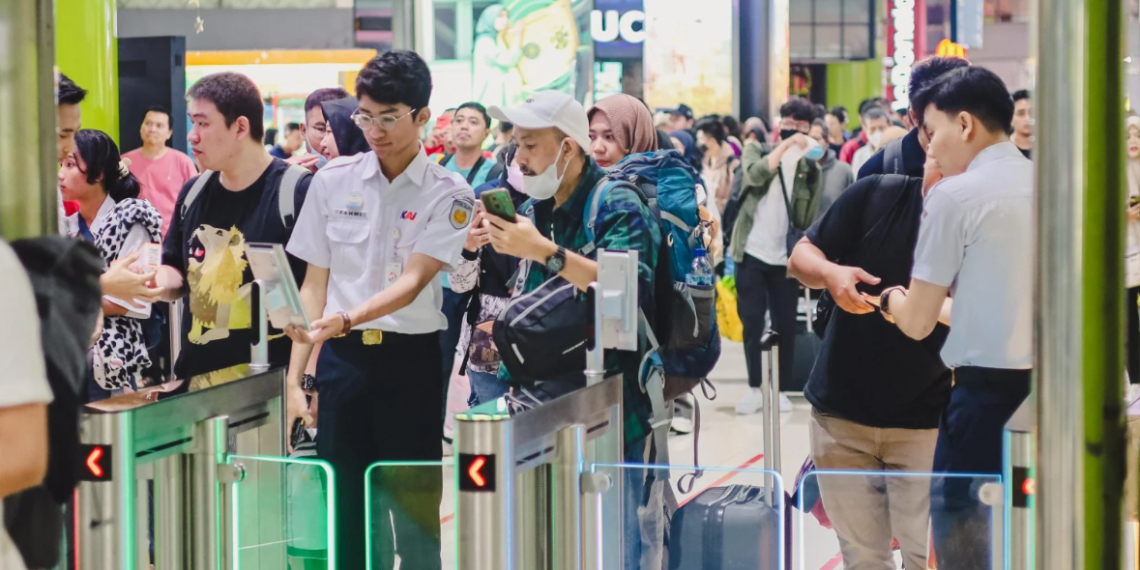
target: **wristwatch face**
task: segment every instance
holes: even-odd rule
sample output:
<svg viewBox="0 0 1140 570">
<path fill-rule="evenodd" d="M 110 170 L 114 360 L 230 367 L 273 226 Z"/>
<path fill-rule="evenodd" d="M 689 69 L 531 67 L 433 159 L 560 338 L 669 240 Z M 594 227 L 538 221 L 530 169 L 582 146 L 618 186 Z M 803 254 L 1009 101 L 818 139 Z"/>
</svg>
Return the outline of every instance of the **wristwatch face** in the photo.
<svg viewBox="0 0 1140 570">
<path fill-rule="evenodd" d="M 546 264 L 547 270 L 552 274 L 556 274 L 561 272 L 565 264 L 565 260 L 563 256 L 556 254 L 547 259 Z"/>
</svg>

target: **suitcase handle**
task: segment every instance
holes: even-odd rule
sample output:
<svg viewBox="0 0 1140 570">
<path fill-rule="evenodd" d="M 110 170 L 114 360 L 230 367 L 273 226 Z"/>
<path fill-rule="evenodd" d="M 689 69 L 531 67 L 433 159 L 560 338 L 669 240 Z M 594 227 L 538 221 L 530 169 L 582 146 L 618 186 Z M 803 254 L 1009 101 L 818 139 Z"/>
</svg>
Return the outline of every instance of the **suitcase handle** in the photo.
<svg viewBox="0 0 1140 570">
<path fill-rule="evenodd" d="M 775 506 L 774 498 L 777 494 L 775 490 L 775 479 L 771 473 L 780 473 L 781 466 L 780 455 L 780 413 L 779 409 L 780 383 L 778 362 L 780 337 L 776 332 L 768 330 L 761 337 L 762 381 L 764 400 L 764 469 L 770 473 L 765 474 L 765 485 L 768 490 L 767 501 L 768 506 Z"/>
<path fill-rule="evenodd" d="M 744 492 L 739 494 L 733 503 L 740 504 L 745 504 L 755 502 L 764 492 L 762 489 L 754 486 L 749 486 L 744 489 Z"/>
</svg>

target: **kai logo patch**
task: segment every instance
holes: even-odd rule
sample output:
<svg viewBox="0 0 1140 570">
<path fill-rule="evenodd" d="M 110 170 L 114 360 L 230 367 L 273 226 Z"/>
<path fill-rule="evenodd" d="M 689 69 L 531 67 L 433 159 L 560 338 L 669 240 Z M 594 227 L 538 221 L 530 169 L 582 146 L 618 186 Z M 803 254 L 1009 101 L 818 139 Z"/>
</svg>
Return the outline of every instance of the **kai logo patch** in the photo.
<svg viewBox="0 0 1140 570">
<path fill-rule="evenodd" d="M 456 229 L 464 229 L 469 225 L 474 208 L 474 202 L 462 199 L 458 199 L 453 202 L 451 209 L 449 218 L 452 226 Z"/>
</svg>

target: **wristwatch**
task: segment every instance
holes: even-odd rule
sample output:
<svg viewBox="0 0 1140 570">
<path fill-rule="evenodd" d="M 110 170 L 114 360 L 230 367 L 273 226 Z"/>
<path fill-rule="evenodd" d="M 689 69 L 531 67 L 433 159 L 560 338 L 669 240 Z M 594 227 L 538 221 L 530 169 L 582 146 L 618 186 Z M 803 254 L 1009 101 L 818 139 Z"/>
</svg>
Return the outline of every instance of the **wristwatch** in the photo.
<svg viewBox="0 0 1140 570">
<path fill-rule="evenodd" d="M 566 251 L 563 247 L 558 247 L 557 251 L 545 260 L 545 266 L 548 272 L 553 275 L 559 274 L 565 268 Z"/>
<path fill-rule="evenodd" d="M 887 289 L 883 291 L 880 297 L 880 309 L 883 314 L 892 315 L 889 306 L 891 294 L 896 291 L 901 291 L 906 297 L 906 289 L 900 286 L 896 286 Z"/>
<path fill-rule="evenodd" d="M 341 317 L 342 321 L 342 328 L 339 334 L 333 338 L 342 338 L 346 336 L 351 331 L 352 325 L 351 319 L 347 312 L 343 311 L 340 311 L 336 314 Z"/>
</svg>

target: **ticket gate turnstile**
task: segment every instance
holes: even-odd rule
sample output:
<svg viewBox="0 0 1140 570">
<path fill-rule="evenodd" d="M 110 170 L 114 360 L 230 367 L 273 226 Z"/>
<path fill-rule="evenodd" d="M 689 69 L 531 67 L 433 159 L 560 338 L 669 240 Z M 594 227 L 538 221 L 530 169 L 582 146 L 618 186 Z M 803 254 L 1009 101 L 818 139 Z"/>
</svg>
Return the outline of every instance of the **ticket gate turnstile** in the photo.
<svg viewBox="0 0 1140 570">
<path fill-rule="evenodd" d="M 138 482 L 154 479 L 154 548 L 156 570 L 221 570 L 229 567 L 233 547 L 229 484 L 244 476 L 240 468 L 226 463 L 230 453 L 284 456 L 283 416 L 284 369 L 252 373 L 247 364 L 152 389 L 109 399 L 90 405 L 80 424 L 86 474 L 77 491 L 75 547 L 81 568 L 145 569 L 149 567 L 148 488 Z"/>
</svg>

